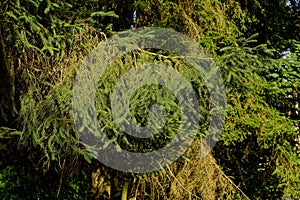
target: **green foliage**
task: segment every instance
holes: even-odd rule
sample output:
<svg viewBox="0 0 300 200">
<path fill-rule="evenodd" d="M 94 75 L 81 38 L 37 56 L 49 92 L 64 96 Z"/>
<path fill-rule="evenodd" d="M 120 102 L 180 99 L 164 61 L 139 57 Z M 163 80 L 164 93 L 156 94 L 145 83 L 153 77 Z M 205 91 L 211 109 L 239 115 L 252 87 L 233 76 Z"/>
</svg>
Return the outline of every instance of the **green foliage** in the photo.
<svg viewBox="0 0 300 200">
<path fill-rule="evenodd" d="M 89 162 L 91 158 L 90 155 L 83 147 L 74 126 L 74 121 L 72 109 L 72 89 L 75 78 L 75 74 L 79 64 L 79 60 L 85 55 L 76 48 L 82 48 L 89 52 L 95 43 L 99 42 L 99 37 L 102 38 L 102 33 L 94 31 L 95 38 L 90 38 L 87 36 L 82 36 L 80 31 L 78 35 L 73 35 L 75 45 L 73 49 L 68 51 L 73 54 L 67 59 L 58 63 L 50 69 L 46 70 L 49 63 L 56 63 L 50 58 L 29 61 L 27 64 L 32 63 L 33 65 L 38 63 L 41 70 L 38 71 L 39 77 L 27 74 L 30 78 L 26 84 L 30 86 L 20 99 L 21 107 L 18 115 L 19 127 L 22 131 L 20 142 L 25 145 L 31 145 L 43 151 L 39 158 L 46 157 L 42 168 L 47 171 L 51 162 L 64 157 L 73 157 L 79 154 L 83 155 Z M 90 43 L 84 43 L 88 40 Z M 26 58 L 26 54 L 23 56 Z"/>
<path fill-rule="evenodd" d="M 190 150 L 169 169 L 163 169 L 162 173 L 140 176 L 132 184 L 142 191 L 138 196 L 160 197 L 167 198 L 183 194 L 189 197 L 193 194 L 212 199 L 217 196 L 241 198 L 248 196 L 252 199 L 278 199 L 284 196 L 299 198 L 300 194 L 299 131 L 300 46 L 299 41 L 299 4 L 292 0 L 288 6 L 282 1 L 264 1 L 250 0 L 244 1 L 200 0 L 192 1 L 144 0 L 130 1 L 113 0 L 103 1 L 14 0 L 0 2 L 0 97 L 0 126 L 7 126 L 12 128 L 0 128 L 0 148 L 1 152 L 0 173 L 0 198 L 5 199 L 82 199 L 87 198 L 91 183 L 91 169 L 92 155 L 84 148 L 75 129 L 71 101 L 74 78 L 79 65 L 87 54 L 104 38 L 120 30 L 128 29 L 132 23 L 132 11 L 137 9 L 137 26 L 156 26 L 172 28 L 193 38 L 211 54 L 223 75 L 227 93 L 227 116 L 221 140 L 213 151 L 222 171 L 211 156 L 205 165 L 198 166 L 199 159 L 194 156 L 198 146 L 193 144 L 194 151 Z M 199 105 L 206 111 L 201 113 L 202 125 L 198 132 L 200 138 L 204 135 L 208 120 L 209 112 L 207 103 L 209 95 L 203 81 L 184 59 L 174 58 L 171 54 L 155 50 L 132 52 L 115 61 L 110 69 L 106 71 L 98 86 L 96 108 L 100 123 L 105 131 L 120 148 L 135 151 L 142 149 L 151 151 L 163 146 L 175 135 L 180 116 L 180 107 L 174 94 L 168 89 L 155 84 L 147 85 L 137 90 L 130 99 L 130 111 L 135 122 L 140 125 L 150 125 L 151 106 L 158 103 L 166 108 L 166 125 L 161 133 L 148 140 L 141 142 L 123 133 L 113 120 L 109 102 L 113 89 L 119 78 L 129 70 L 145 63 L 163 63 L 181 73 L 201 96 Z M 107 169 L 105 173 L 116 176 L 113 182 L 123 182 L 129 175 L 116 173 Z M 211 181 L 209 187 L 202 185 L 203 180 Z M 121 188 L 117 188 L 112 196 L 118 196 Z M 204 170 L 211 170 L 209 175 L 203 175 Z M 288 50 L 286 55 L 281 56 L 282 50 Z"/>
<path fill-rule="evenodd" d="M 299 56 L 300 56 L 299 52 L 300 48 L 299 43 L 300 42 L 294 41 L 290 51 L 279 60 L 272 65 L 267 65 L 262 71 L 263 75 L 269 83 L 269 88 L 267 88 L 268 92 L 267 101 L 273 106 L 282 112 L 286 116 L 292 119 L 299 120 L 299 105 L 300 75 L 300 67 Z M 298 102 L 298 107 L 296 106 Z"/>
<path fill-rule="evenodd" d="M 0 161 L 0 198 L 5 200 L 12 199 L 22 199 L 26 200 L 42 198 L 40 199 L 87 199 L 90 185 L 86 183 L 89 179 L 85 172 L 79 171 L 76 172 L 73 178 L 69 178 L 65 177 L 65 182 L 62 186 L 59 196 L 57 194 L 58 187 L 55 183 L 54 177 L 59 176 L 59 175 L 54 173 L 49 175 L 49 174 L 38 175 L 37 173 L 32 173 L 32 171 L 27 168 L 28 166 L 21 165 L 21 163 L 9 164 Z M 43 182 L 40 182 L 42 178 Z"/>
<path fill-rule="evenodd" d="M 216 153 L 221 161 L 228 169 L 228 173 L 234 176 L 237 183 L 241 184 L 243 191 L 251 198 L 258 199 L 275 198 L 281 198 L 283 194 L 295 196 L 298 196 L 298 180 L 299 163 L 297 163 L 297 150 L 293 144 L 297 134 L 293 121 L 286 118 L 267 101 L 272 90 L 269 84 L 261 74 L 265 66 L 279 66 L 279 61 L 267 59 L 266 55 L 272 53 L 264 46 L 251 47 L 247 46 L 237 46 L 223 48 L 224 54 L 217 61 L 220 66 L 221 70 L 225 70 L 223 74 L 227 85 L 228 96 L 227 101 L 227 118 L 221 140 L 224 146 L 218 146 Z M 292 176 L 290 173 L 286 173 L 283 169 L 287 169 L 296 173 Z M 285 191 L 294 191 L 289 194 Z"/>
<path fill-rule="evenodd" d="M 119 17 L 113 12 L 104 12 L 100 10 L 95 10 L 96 3 L 91 4 L 85 3 L 81 3 L 74 1 L 67 2 L 57 1 L 43 1 L 39 0 L 31 1 L 23 1 L 15 0 L 13 1 L 7 1 L 1 5 L 1 23 L 4 27 L 3 29 L 5 36 L 11 39 L 9 42 L 16 47 L 25 45 L 27 47 L 36 49 L 43 53 L 49 53 L 57 58 L 63 58 L 66 50 L 72 43 L 73 39 L 73 35 L 72 28 L 75 28 L 79 30 L 83 30 L 84 23 L 90 23 L 92 26 L 96 24 L 96 16 L 105 17 Z"/>
<path fill-rule="evenodd" d="M 242 14 L 238 4 L 229 2 L 227 3 L 221 3 L 221 1 L 215 0 L 207 0 L 187 1 L 183 2 L 177 1 L 169 1 L 165 0 L 149 1 L 141 0 L 136 2 L 136 6 L 138 14 L 137 27 L 149 25 L 172 28 L 186 34 L 200 43 L 209 53 L 214 54 L 222 47 L 231 44 L 233 38 L 239 36 L 240 32 L 235 24 L 235 20 L 239 19 Z M 235 13 L 231 18 L 227 18 L 228 13 L 234 9 Z"/>
<path fill-rule="evenodd" d="M 82 32 L 87 23 L 91 26 L 98 27 L 109 32 L 110 30 L 106 29 L 106 25 L 101 25 L 101 22 L 107 18 L 118 17 L 112 10 L 103 12 L 97 2 L 93 1 L 83 3 L 75 1 L 28 0 L 24 1 L 16 0 L 10 1 L 0 1 L 0 27 L 1 31 L 0 38 L 0 69 L 1 87 L 0 92 L 1 96 L 0 105 L 1 116 L 0 123 L 10 125 L 15 118 L 19 108 L 19 98 L 25 87 L 30 87 L 28 84 L 24 85 L 24 81 L 28 81 L 30 77 L 24 76 L 24 72 L 27 73 L 30 66 L 20 66 L 27 58 L 21 57 L 25 51 L 35 51 L 30 59 L 39 60 L 44 59 L 45 56 L 51 56 L 57 60 L 63 59 L 68 49 L 75 43 L 74 36 L 77 32 Z M 35 72 L 42 69 L 35 65 Z M 21 88 L 16 91 L 16 87 Z M 45 68 L 41 70 L 49 70 Z"/>
<path fill-rule="evenodd" d="M 151 132 L 159 133 L 149 139 L 142 141 L 123 133 L 118 127 L 117 123 L 122 123 L 129 124 L 128 119 L 124 117 L 117 122 L 113 121 L 111 106 L 106 102 L 110 102 L 114 88 L 122 76 L 130 70 L 136 69 L 146 64 L 153 63 L 159 64 L 162 63 L 168 67 L 174 69 L 179 72 L 188 80 L 199 95 L 202 94 L 199 98 L 201 114 L 200 113 L 201 125 L 198 131 L 198 135 L 204 136 L 208 123 L 207 118 L 209 111 L 207 102 L 209 98 L 207 94 L 207 88 L 204 87 L 204 83 L 197 70 L 181 60 L 170 56 L 166 56 L 161 60 L 157 59 L 158 54 L 153 54 L 146 52 L 135 52 L 134 55 L 127 55 L 122 58 L 115 61 L 112 65 L 103 75 L 99 83 L 99 87 L 96 98 L 96 110 L 102 130 L 114 141 L 124 149 L 132 151 L 142 150 L 151 151 L 165 146 L 174 136 L 180 132 L 179 127 L 180 118 L 184 117 L 182 114 L 182 108 L 175 95 L 179 94 L 186 87 L 178 84 L 177 90 L 172 92 L 164 86 L 157 84 L 152 84 L 141 87 L 129 98 L 124 94 L 120 94 L 119 98 L 128 98 L 129 102 L 132 122 L 139 126 L 145 126 L 151 124 Z M 166 113 L 164 117 L 166 118 L 165 125 L 161 127 L 158 121 L 155 121 L 160 116 L 152 116 L 155 112 L 151 114 L 150 108 L 154 105 L 159 105 L 164 107 Z M 136 76 L 132 82 L 126 82 L 126 85 L 133 85 L 142 80 L 142 74 L 140 77 Z M 155 120 L 150 122 L 150 117 Z M 163 109 L 157 112 L 162 113 Z M 117 107 L 116 110 L 122 110 Z M 156 77 L 161 76 L 159 73 Z M 116 101 L 121 102 L 117 98 Z"/>
<path fill-rule="evenodd" d="M 299 40 L 299 8 L 299 1 L 273 0 L 265 0 L 261 1 L 253 0 L 242 1 L 238 1 L 243 11 L 245 17 L 243 18 L 245 22 L 243 25 L 244 29 L 240 29 L 246 37 L 248 37 L 255 33 L 259 33 L 258 40 L 258 44 L 268 44 L 269 48 L 273 48 L 277 50 L 276 56 L 284 50 L 287 50 L 291 45 L 290 40 L 293 39 Z M 289 6 L 288 2 L 292 2 Z"/>
<path fill-rule="evenodd" d="M 29 196 L 28 190 L 30 190 L 30 185 L 34 185 L 34 182 L 30 182 L 31 180 L 29 176 L 25 176 L 27 175 L 23 172 L 20 172 L 15 168 L 11 166 L 5 166 L 1 161 L 0 164 L 0 171 L 1 169 L 0 178 L 0 198 L 3 199 L 24 199 L 24 194 L 25 192 Z"/>
</svg>

